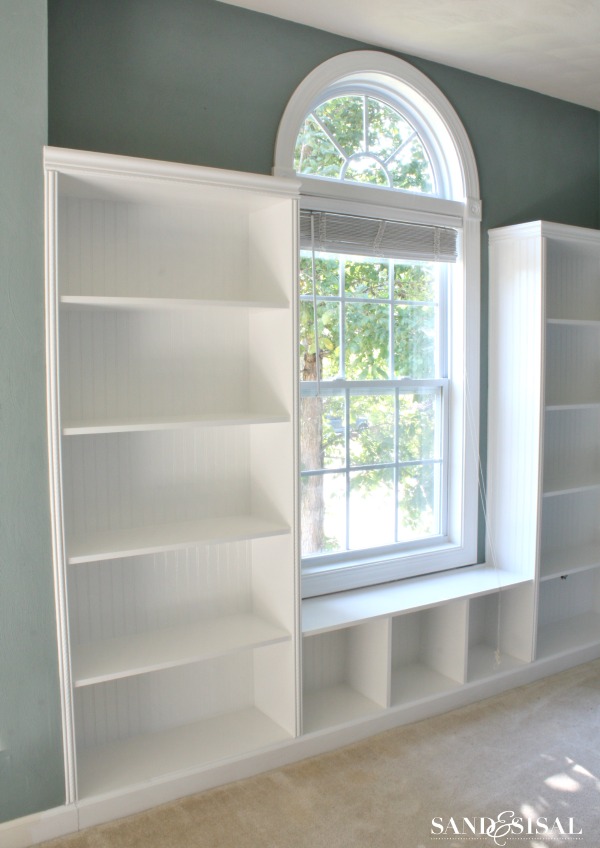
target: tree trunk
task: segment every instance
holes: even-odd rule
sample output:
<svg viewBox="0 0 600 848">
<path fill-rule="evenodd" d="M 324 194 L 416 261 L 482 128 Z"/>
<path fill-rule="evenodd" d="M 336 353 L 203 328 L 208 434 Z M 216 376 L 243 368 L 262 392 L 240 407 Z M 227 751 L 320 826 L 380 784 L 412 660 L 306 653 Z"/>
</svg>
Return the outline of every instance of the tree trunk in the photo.
<svg viewBox="0 0 600 848">
<path fill-rule="evenodd" d="M 301 501 L 301 550 L 303 555 L 323 551 L 325 541 L 324 526 L 325 507 L 322 475 L 311 475 L 303 478 L 303 493 Z M 301 453 L 303 467 L 313 470 L 323 468 L 323 402 L 321 397 L 303 397 L 302 405 L 300 433 Z M 306 353 L 304 357 L 304 367 L 302 373 L 302 380 L 317 380 L 317 357 L 315 353 Z"/>
</svg>

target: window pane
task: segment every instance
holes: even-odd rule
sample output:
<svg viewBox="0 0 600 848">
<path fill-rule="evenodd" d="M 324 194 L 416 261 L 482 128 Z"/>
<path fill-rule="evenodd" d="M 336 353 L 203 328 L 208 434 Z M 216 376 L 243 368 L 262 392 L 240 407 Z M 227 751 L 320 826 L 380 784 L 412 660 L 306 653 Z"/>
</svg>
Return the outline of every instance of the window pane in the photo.
<svg viewBox="0 0 600 848">
<path fill-rule="evenodd" d="M 344 158 L 331 140 L 313 117 L 309 114 L 296 141 L 294 168 L 297 173 L 313 174 L 334 179 L 340 179 L 342 166 L 344 162 Z"/>
<path fill-rule="evenodd" d="M 439 464 L 429 464 L 404 467 L 398 470 L 398 542 L 406 542 L 433 535 L 437 535 L 440 531 L 439 524 L 439 497 L 440 493 L 439 476 Z"/>
<path fill-rule="evenodd" d="M 346 493 L 345 474 L 328 474 L 303 475 L 301 489 L 301 542 L 303 555 L 338 552 L 345 549 L 346 525 Z"/>
<path fill-rule="evenodd" d="M 390 181 L 383 165 L 376 158 L 365 155 L 360 155 L 352 158 L 347 167 L 344 173 L 344 179 L 357 182 L 368 183 L 373 185 L 388 186 Z"/>
<path fill-rule="evenodd" d="M 408 461 L 422 459 L 440 459 L 441 419 L 441 390 L 422 390 L 411 392 L 400 392 L 398 400 L 398 461 Z"/>
<path fill-rule="evenodd" d="M 388 261 L 361 259 L 359 260 L 347 260 L 344 265 L 344 277 L 345 291 L 347 295 L 356 298 L 362 297 L 369 298 L 385 299 L 389 298 L 389 265 Z"/>
<path fill-rule="evenodd" d="M 394 544 L 394 476 L 393 469 L 381 469 L 379 470 L 354 472 L 350 474 L 349 531 L 349 549 L 359 549 L 391 544 Z"/>
<path fill-rule="evenodd" d="M 327 468 L 337 468 L 344 467 L 346 458 L 345 413 L 345 400 L 343 396 L 305 396 L 300 399 L 300 425 L 301 469 L 312 471 Z"/>
<path fill-rule="evenodd" d="M 434 378 L 436 374 L 435 317 L 435 308 L 430 305 L 425 306 L 411 305 L 400 305 L 395 308 L 394 364 L 395 378 L 406 376 L 418 379 Z"/>
<path fill-rule="evenodd" d="M 340 307 L 338 302 L 318 302 L 317 306 L 318 320 L 319 348 L 321 359 L 321 366 L 320 375 L 321 379 L 333 379 L 339 375 L 340 361 Z M 300 371 L 302 380 L 317 380 L 316 350 L 314 318 L 314 309 L 312 301 L 303 300 L 300 304 Z"/>
<path fill-rule="evenodd" d="M 350 397 L 350 465 L 369 465 L 394 462 L 394 393 L 361 395 L 352 393 Z"/>
<path fill-rule="evenodd" d="M 373 98 L 367 98 L 368 122 L 368 143 L 369 151 L 378 155 L 384 160 L 388 159 L 392 154 L 414 134 L 413 128 L 398 112 L 382 102 Z"/>
<path fill-rule="evenodd" d="M 374 379 L 387 379 L 389 375 L 389 308 L 386 304 L 366 303 L 350 303 L 346 305 L 345 338 L 345 371 L 347 379 L 369 380 Z"/>
<path fill-rule="evenodd" d="M 394 297 L 398 300 L 418 302 L 438 302 L 438 288 L 437 277 L 433 263 L 416 263 L 396 264 L 394 268 Z"/>
<path fill-rule="evenodd" d="M 402 148 L 388 165 L 388 169 L 391 175 L 393 188 L 428 193 L 434 192 L 434 184 L 433 173 L 429 159 L 418 136 L 415 136 L 412 141 Z"/>
<path fill-rule="evenodd" d="M 319 255 L 315 256 L 315 287 L 317 296 L 340 296 L 340 261 L 336 258 L 330 258 Z M 300 278 L 299 283 L 300 295 L 313 295 L 312 265 L 312 258 L 310 254 L 302 253 L 300 260 Z"/>
<path fill-rule="evenodd" d="M 364 98 L 360 95 L 334 98 L 320 105 L 315 111 L 315 115 L 348 158 L 356 152 L 364 152 Z"/>
</svg>

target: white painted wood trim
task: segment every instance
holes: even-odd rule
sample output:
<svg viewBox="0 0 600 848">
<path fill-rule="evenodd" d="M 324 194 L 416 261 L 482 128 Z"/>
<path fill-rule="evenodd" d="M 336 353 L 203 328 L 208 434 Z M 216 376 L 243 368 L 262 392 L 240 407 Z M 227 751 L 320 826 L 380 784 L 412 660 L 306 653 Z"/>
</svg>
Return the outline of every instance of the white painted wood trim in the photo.
<svg viewBox="0 0 600 848">
<path fill-rule="evenodd" d="M 79 812 L 76 806 L 74 804 L 67 806 L 62 806 L 16 819 L 0 824 L 0 845 L 4 848 L 24 848 L 54 839 L 66 836 L 79 830 Z"/>
<path fill-rule="evenodd" d="M 271 196 L 278 194 L 288 197 L 297 194 L 300 181 L 287 179 L 279 180 L 269 175 L 254 174 L 141 158 L 48 146 L 44 148 L 44 163 L 47 170 L 55 170 L 61 173 L 75 175 L 96 174 L 129 178 L 134 177 L 211 186 L 257 191 L 264 190 Z"/>
<path fill-rule="evenodd" d="M 70 645 L 66 571 L 66 558 L 63 517 L 61 439 L 61 420 L 58 375 L 58 302 L 57 279 L 57 175 L 55 171 L 47 171 L 45 177 L 45 234 L 45 271 L 46 275 L 45 304 L 47 414 L 49 463 L 49 496 L 56 614 L 57 618 L 58 660 L 62 718 L 66 803 L 72 803 L 77 796 L 75 737 L 73 712 Z"/>
</svg>

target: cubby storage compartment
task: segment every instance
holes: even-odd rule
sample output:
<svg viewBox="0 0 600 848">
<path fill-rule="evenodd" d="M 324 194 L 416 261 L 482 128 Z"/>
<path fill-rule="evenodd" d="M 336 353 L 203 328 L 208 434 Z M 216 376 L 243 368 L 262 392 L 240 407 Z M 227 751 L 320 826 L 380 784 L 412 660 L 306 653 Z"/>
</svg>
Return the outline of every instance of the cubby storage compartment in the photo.
<svg viewBox="0 0 600 848">
<path fill-rule="evenodd" d="M 155 778 L 179 773 L 278 744 L 293 735 L 295 729 L 280 723 L 281 715 L 286 711 L 288 696 L 270 683 L 268 678 L 279 673 L 287 683 L 285 671 L 291 662 L 289 643 L 234 654 L 179 668 L 173 668 L 77 689 L 75 695 L 75 713 L 79 794 L 86 797 L 117 791 L 121 788 L 141 784 Z"/>
<path fill-rule="evenodd" d="M 370 621 L 351 627 L 304 637 L 302 656 L 303 680 L 303 732 L 309 733 L 356 721 L 378 712 L 389 705 L 389 619 L 383 618 Z"/>
<path fill-rule="evenodd" d="M 119 789 L 265 748 L 297 733 L 297 624 L 295 416 L 295 303 L 297 184 L 286 180 L 51 148 L 46 150 L 47 214 L 47 332 L 52 511 L 60 638 L 68 802 Z"/>
<path fill-rule="evenodd" d="M 545 418 L 543 476 L 543 490 L 545 499 L 600 486 L 600 407 L 597 408 L 570 408 L 547 411 Z"/>
<path fill-rule="evenodd" d="M 544 224 L 548 237 L 545 244 L 546 258 L 545 266 L 546 282 L 546 320 L 585 321 L 600 321 L 600 276 L 599 233 L 593 230 Z"/>
<path fill-rule="evenodd" d="M 556 655 L 567 654 L 577 649 L 597 644 L 600 640 L 600 569 L 596 568 L 572 574 L 565 574 L 554 579 L 545 581 L 540 585 L 539 596 L 537 659 L 542 659 Z"/>
<path fill-rule="evenodd" d="M 556 407 L 600 405 L 600 321 L 592 321 L 548 320 L 546 334 L 546 361 L 545 372 L 546 376 L 545 397 L 546 407 L 551 409 Z"/>
<path fill-rule="evenodd" d="M 254 457 L 252 428 L 223 426 L 158 432 L 122 433 L 90 437 L 76 436 L 65 439 L 63 447 L 63 488 L 67 557 L 70 564 L 171 550 L 203 542 L 224 542 L 291 532 L 289 501 L 267 503 L 261 489 L 254 497 L 253 480 L 259 481 L 263 457 Z M 291 486 L 294 479 L 288 472 L 287 479 Z"/>
<path fill-rule="evenodd" d="M 497 674 L 510 672 L 533 659 L 533 626 L 534 592 L 532 583 L 469 599 L 468 645 L 468 669 L 467 680 L 471 682 Z"/>
<path fill-rule="evenodd" d="M 600 491 L 591 492 L 583 491 L 545 499 L 542 514 L 542 544 L 540 560 L 540 579 L 544 580 L 600 566 Z"/>
<path fill-rule="evenodd" d="M 465 681 L 466 613 L 467 601 L 460 600 L 431 608 L 397 616 L 392 619 L 392 689 L 391 702 L 393 706 L 434 697 L 454 688 Z"/>
<path fill-rule="evenodd" d="M 247 542 L 193 547 L 169 552 L 84 564 L 70 568 L 68 584 L 73 684 L 76 688 L 222 656 L 253 648 L 292 640 L 294 617 L 290 602 L 293 597 L 292 587 L 283 585 L 279 565 L 282 555 L 290 556 L 279 539 L 257 551 L 254 543 Z M 278 605 L 274 602 L 274 590 L 264 588 L 277 585 L 283 602 Z"/>
<path fill-rule="evenodd" d="M 265 356 L 265 338 L 281 351 L 288 342 L 289 316 L 286 310 L 254 308 L 171 304 L 162 308 L 147 308 L 134 300 L 127 307 L 109 306 L 63 306 L 61 312 L 61 392 L 62 424 L 64 435 L 190 427 L 211 424 L 281 422 L 289 421 L 289 388 L 284 385 L 283 376 L 289 366 L 285 356 Z"/>
</svg>

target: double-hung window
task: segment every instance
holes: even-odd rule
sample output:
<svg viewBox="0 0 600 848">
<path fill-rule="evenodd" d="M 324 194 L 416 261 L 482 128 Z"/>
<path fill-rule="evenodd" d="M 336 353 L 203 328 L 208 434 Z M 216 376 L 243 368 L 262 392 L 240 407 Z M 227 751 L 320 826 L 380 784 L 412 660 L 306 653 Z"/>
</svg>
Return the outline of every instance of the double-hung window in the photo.
<svg viewBox="0 0 600 848">
<path fill-rule="evenodd" d="M 276 171 L 301 177 L 298 333 L 301 546 L 304 596 L 352 588 L 470 564 L 476 560 L 477 543 L 479 276 L 479 206 L 475 165 L 465 132 L 446 99 L 425 77 L 398 59 L 371 52 L 341 55 L 317 69 L 296 92 L 282 120 L 276 154 Z"/>
</svg>

